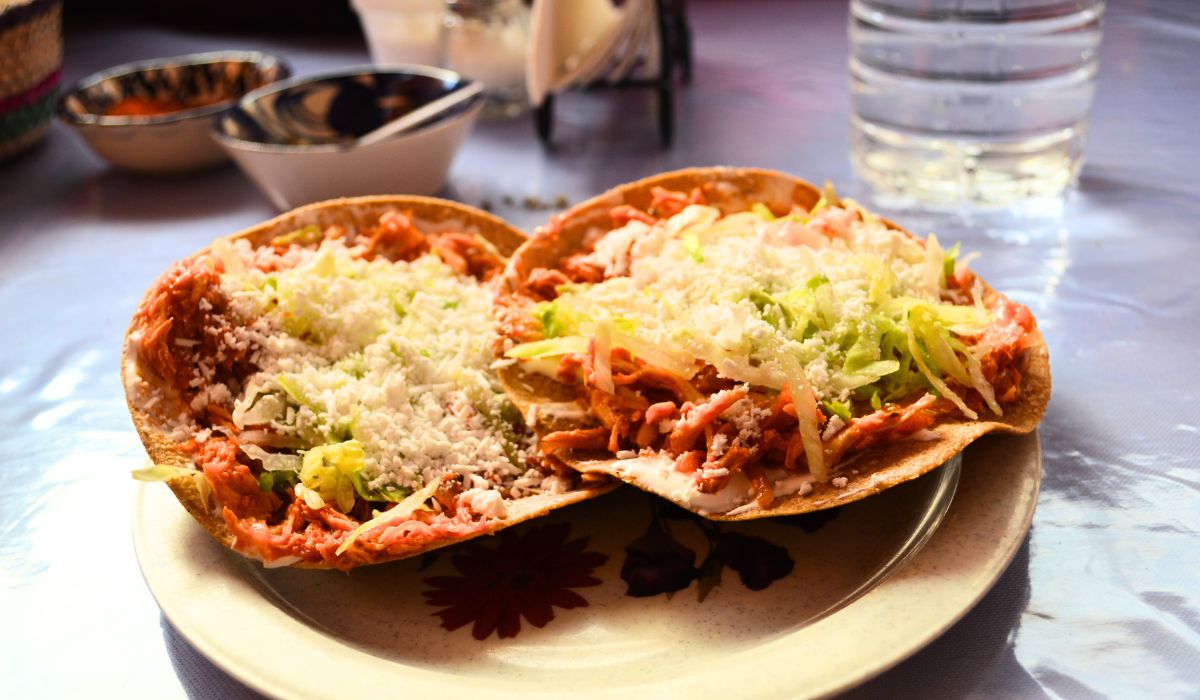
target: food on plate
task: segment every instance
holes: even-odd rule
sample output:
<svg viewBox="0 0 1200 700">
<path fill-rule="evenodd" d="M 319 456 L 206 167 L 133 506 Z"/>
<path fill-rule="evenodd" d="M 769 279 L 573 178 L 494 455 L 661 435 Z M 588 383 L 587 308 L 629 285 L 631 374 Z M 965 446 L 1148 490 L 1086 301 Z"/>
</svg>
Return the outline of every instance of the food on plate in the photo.
<svg viewBox="0 0 1200 700">
<path fill-rule="evenodd" d="M 609 474 L 715 519 L 744 519 L 807 512 L 854 501 L 932 470 L 988 431 L 1027 433 L 1035 428 L 1049 399 L 1050 379 L 1046 347 L 1029 310 L 990 288 L 967 266 L 970 258 L 930 237 L 917 238 L 851 201 L 782 173 L 748 169 L 714 168 L 677 171 L 622 186 L 557 216 L 517 251 L 506 269 L 497 303 L 507 365 L 498 370 L 507 391 L 540 435 L 541 454 L 585 473 Z"/>
<path fill-rule="evenodd" d="M 164 479 L 188 511 L 226 546 L 269 565 L 345 569 L 406 557 L 491 532 L 610 490 L 608 481 L 543 462 L 533 448 L 533 438 L 491 372 L 496 338 L 491 309 L 493 281 L 524 236 L 485 212 L 449 202 L 421 197 L 368 197 L 313 204 L 224 239 L 176 264 L 152 286 L 138 308 L 126 337 L 122 371 L 131 415 L 154 465 L 135 474 L 139 479 Z"/>
</svg>

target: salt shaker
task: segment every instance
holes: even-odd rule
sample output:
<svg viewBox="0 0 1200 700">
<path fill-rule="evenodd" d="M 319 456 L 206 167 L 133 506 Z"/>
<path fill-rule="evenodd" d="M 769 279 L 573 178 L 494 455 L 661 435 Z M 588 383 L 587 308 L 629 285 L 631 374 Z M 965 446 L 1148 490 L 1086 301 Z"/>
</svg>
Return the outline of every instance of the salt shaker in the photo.
<svg viewBox="0 0 1200 700">
<path fill-rule="evenodd" d="M 529 30 L 528 10 L 521 0 L 446 0 L 442 41 L 442 66 L 484 83 L 487 100 L 483 115 L 494 117 L 512 117 L 522 112 L 528 104 L 525 82 L 525 51 Z"/>
</svg>

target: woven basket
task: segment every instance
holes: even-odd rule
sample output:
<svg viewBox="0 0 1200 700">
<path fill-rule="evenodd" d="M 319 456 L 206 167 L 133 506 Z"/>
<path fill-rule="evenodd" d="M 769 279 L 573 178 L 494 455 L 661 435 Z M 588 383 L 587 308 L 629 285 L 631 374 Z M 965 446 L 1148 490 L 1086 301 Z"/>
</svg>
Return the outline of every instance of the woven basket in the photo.
<svg viewBox="0 0 1200 700">
<path fill-rule="evenodd" d="M 49 128 L 54 112 L 62 65 L 61 0 L 0 0 L 0 160 L 13 156 L 37 143 Z"/>
</svg>

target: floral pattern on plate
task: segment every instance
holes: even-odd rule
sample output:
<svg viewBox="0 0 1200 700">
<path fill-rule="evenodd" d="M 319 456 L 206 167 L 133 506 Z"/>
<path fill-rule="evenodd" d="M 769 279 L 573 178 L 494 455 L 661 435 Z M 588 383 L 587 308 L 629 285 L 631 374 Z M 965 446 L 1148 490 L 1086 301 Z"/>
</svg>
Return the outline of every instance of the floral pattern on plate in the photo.
<svg viewBox="0 0 1200 700">
<path fill-rule="evenodd" d="M 585 536 L 570 540 L 571 526 L 565 521 L 503 531 L 492 544 L 476 540 L 454 547 L 451 564 L 456 574 L 424 578 L 430 588 L 422 593 L 426 603 L 440 609 L 431 614 L 441 619 L 441 627 L 451 632 L 470 624 L 473 638 L 483 641 L 494 633 L 501 638 L 515 637 L 522 629 L 522 619 L 540 629 L 556 618 L 554 608 L 569 610 L 588 606 L 587 600 L 576 589 L 600 585 L 595 571 L 609 560 L 609 555 L 587 550 L 591 537 Z M 786 548 L 760 536 L 724 531 L 718 522 L 707 520 L 657 498 L 645 496 L 650 512 L 647 530 L 624 546 L 625 558 L 619 574 L 630 597 L 670 596 L 697 583 L 697 599 L 702 602 L 722 581 L 723 569 L 730 568 L 749 591 L 761 591 L 792 572 L 796 564 Z M 836 516 L 836 510 L 779 519 L 813 533 Z M 679 539 L 674 530 L 692 527 L 702 533 L 705 545 L 699 552 Z M 422 570 L 434 565 L 441 557 L 441 551 L 428 553 L 421 564 Z"/>
<path fill-rule="evenodd" d="M 572 589 L 598 585 L 601 581 L 593 576 L 594 570 L 608 560 L 608 555 L 585 550 L 589 541 L 587 536 L 568 541 L 570 526 L 566 523 L 535 525 L 518 534 L 509 529 L 500 533 L 498 546 L 490 547 L 473 540 L 454 549 L 452 564 L 458 575 L 426 578 L 425 582 L 433 588 L 422 593 L 429 605 L 444 607 L 433 615 L 440 617 L 442 628 L 452 631 L 473 622 L 472 635 L 482 641 L 495 632 L 502 638 L 515 636 L 521 629 L 521 617 L 538 629 L 555 618 L 554 608 L 570 609 L 588 606 L 587 600 Z"/>
</svg>

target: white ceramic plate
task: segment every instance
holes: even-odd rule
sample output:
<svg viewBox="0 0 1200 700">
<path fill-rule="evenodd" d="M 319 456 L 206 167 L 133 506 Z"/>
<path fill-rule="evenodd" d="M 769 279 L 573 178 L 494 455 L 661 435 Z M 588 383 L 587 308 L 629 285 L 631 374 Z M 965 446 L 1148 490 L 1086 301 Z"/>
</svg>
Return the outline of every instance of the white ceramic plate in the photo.
<svg viewBox="0 0 1200 700">
<path fill-rule="evenodd" d="M 145 579 L 168 620 L 202 653 L 243 682 L 266 694 L 284 697 L 346 697 L 376 695 L 383 689 L 402 689 L 405 696 L 559 697 L 566 693 L 595 699 L 630 695 L 702 698 L 824 696 L 861 683 L 911 655 L 959 619 L 987 592 L 1016 552 L 1029 526 L 1037 498 L 1041 467 L 1038 437 L 990 437 L 968 449 L 960 475 L 954 465 L 842 509 L 830 520 L 726 524 L 708 532 L 694 519 L 651 518 L 654 499 L 628 488 L 485 539 L 448 549 L 431 561 L 410 560 L 343 573 L 260 568 L 221 548 L 180 508 L 164 485 L 143 485 L 135 505 L 135 546 Z M 522 618 L 516 636 L 476 638 L 472 622 L 448 632 L 438 614 L 454 599 L 466 610 L 497 611 L 526 592 L 531 603 L 519 607 L 546 625 L 539 628 Z M 717 565 L 722 581 L 700 602 L 697 581 L 687 582 L 706 557 L 711 541 L 762 590 L 750 590 L 734 567 Z M 643 587 L 673 582 L 688 585 L 672 595 L 629 597 L 623 573 Z M 639 566 L 638 553 L 653 545 L 677 566 Z M 675 543 L 644 539 L 653 522 L 667 528 Z M 916 556 L 892 576 L 887 575 L 925 540 L 945 513 L 945 520 Z M 544 621 L 546 599 L 576 604 L 583 598 L 587 607 L 553 607 L 553 620 Z M 586 546 L 527 546 L 537 538 L 556 543 L 586 538 Z M 556 552 L 557 567 L 538 560 L 549 552 Z M 529 571 L 554 571 L 560 576 L 540 579 Z M 473 563 L 484 572 L 506 571 L 461 576 Z"/>
</svg>

